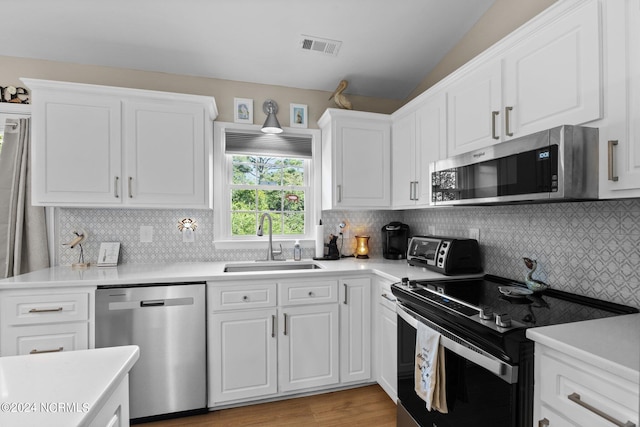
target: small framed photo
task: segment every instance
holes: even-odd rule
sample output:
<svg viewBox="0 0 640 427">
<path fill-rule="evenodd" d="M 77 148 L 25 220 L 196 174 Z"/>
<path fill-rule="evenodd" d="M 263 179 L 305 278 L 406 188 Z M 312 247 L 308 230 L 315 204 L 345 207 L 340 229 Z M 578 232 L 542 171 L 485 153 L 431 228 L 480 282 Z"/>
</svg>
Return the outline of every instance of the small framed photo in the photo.
<svg viewBox="0 0 640 427">
<path fill-rule="evenodd" d="M 308 120 L 307 105 L 299 104 L 290 104 L 290 127 L 307 128 L 308 126 Z"/>
<path fill-rule="evenodd" d="M 253 124 L 253 99 L 238 98 L 234 98 L 234 123 L 240 123 Z"/>
</svg>

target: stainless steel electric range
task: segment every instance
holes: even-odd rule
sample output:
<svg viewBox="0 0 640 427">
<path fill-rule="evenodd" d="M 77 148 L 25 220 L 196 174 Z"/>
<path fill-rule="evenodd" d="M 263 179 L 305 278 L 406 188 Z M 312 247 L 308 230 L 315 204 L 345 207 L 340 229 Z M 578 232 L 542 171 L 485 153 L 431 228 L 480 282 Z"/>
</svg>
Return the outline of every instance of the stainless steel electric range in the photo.
<svg viewBox="0 0 640 427">
<path fill-rule="evenodd" d="M 397 299 L 398 329 L 398 426 L 459 427 L 530 427 L 533 423 L 533 343 L 524 336 L 528 327 L 552 325 L 638 312 L 635 308 L 551 289 L 538 293 L 530 293 L 523 284 L 494 276 L 487 275 L 476 279 L 450 279 L 439 281 L 404 281 L 392 285 L 392 292 Z M 427 410 L 425 402 L 416 393 L 414 387 L 416 329 L 418 321 L 441 333 L 440 343 L 445 349 L 447 414 Z"/>
</svg>

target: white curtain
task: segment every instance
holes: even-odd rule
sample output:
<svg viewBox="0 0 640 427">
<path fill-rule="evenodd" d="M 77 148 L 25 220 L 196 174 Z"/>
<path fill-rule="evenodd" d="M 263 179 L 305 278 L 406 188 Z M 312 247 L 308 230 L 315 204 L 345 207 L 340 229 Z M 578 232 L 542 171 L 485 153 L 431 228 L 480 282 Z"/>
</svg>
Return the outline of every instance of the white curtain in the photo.
<svg viewBox="0 0 640 427">
<path fill-rule="evenodd" d="M 30 119 L 6 119 L 3 142 L 0 152 L 0 278 L 10 277 L 50 266 L 49 261 L 45 215 L 44 207 L 35 207 L 31 205 L 31 179 L 29 154 L 30 150 Z"/>
</svg>

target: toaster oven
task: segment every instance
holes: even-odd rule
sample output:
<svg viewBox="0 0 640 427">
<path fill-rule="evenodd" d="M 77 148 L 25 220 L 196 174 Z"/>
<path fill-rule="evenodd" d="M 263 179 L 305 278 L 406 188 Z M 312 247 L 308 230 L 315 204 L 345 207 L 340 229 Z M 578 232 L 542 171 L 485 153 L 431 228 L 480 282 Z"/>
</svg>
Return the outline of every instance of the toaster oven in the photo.
<svg viewBox="0 0 640 427">
<path fill-rule="evenodd" d="M 474 239 L 466 239 L 432 236 L 415 236 L 410 239 L 407 255 L 407 260 L 410 265 L 422 267 L 447 275 L 466 274 L 474 274 L 482 272 L 481 260 L 478 242 Z"/>
</svg>

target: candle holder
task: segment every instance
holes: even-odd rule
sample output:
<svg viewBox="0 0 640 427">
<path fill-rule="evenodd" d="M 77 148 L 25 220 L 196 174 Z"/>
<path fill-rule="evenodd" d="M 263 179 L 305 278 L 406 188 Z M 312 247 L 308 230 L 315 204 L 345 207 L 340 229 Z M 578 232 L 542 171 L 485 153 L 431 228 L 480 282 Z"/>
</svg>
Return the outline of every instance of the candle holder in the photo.
<svg viewBox="0 0 640 427">
<path fill-rule="evenodd" d="M 369 258 L 368 253 L 369 252 L 368 243 L 370 236 L 355 236 L 356 242 L 356 258 L 363 259 L 367 259 Z"/>
</svg>

